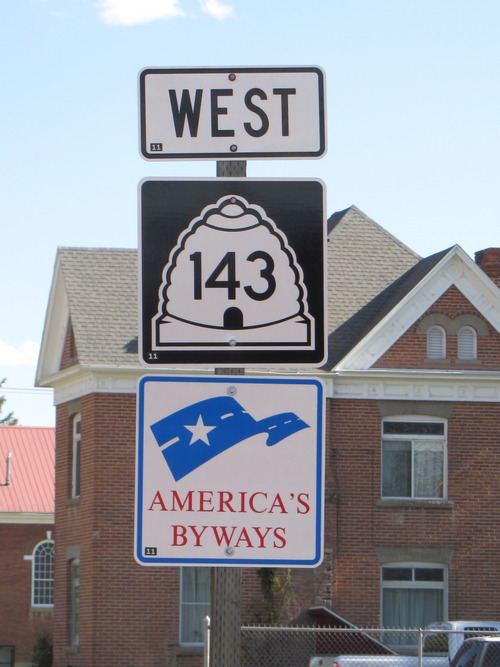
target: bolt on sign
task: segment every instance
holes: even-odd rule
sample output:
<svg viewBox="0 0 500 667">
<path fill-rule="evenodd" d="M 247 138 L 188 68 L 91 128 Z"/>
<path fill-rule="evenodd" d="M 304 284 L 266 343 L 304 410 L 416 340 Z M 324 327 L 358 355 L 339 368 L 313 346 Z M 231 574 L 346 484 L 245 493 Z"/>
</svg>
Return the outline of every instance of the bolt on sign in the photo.
<svg viewBox="0 0 500 667">
<path fill-rule="evenodd" d="M 283 68 L 187 68 L 177 69 L 151 68 L 143 70 L 139 75 L 140 153 L 146 159 L 229 159 L 266 158 L 321 158 L 326 150 L 325 107 L 325 87 L 323 71 L 319 67 Z"/>
<path fill-rule="evenodd" d="M 325 399 L 323 383 L 317 379 L 227 377 L 163 376 L 146 376 L 139 381 L 135 532 L 135 558 L 140 565 L 194 565 L 316 567 L 321 563 L 323 552 L 324 416 Z"/>
<path fill-rule="evenodd" d="M 325 286 L 325 246 L 324 185 L 318 180 L 201 179 L 189 180 L 144 180 L 140 185 L 139 300 L 142 317 L 139 339 L 139 355 L 143 364 L 149 367 L 167 367 L 175 364 L 237 366 L 320 366 L 326 357 Z"/>
</svg>

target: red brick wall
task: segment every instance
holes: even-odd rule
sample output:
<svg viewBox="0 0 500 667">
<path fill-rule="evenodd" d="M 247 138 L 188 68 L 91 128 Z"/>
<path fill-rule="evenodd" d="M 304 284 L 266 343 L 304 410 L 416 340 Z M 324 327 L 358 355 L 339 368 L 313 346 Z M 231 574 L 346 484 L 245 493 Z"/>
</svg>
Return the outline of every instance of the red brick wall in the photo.
<svg viewBox="0 0 500 667">
<path fill-rule="evenodd" d="M 455 286 L 451 286 L 431 307 L 427 312 L 398 339 L 390 349 L 373 364 L 372 368 L 425 368 L 477 370 L 500 370 L 500 334 L 488 323 Z M 446 360 L 427 360 L 427 340 L 425 332 L 418 333 L 417 329 L 422 319 L 432 314 L 440 314 L 448 316 L 452 319 L 462 314 L 472 314 L 482 319 L 488 328 L 488 335 L 477 335 L 477 362 L 458 360 L 457 335 L 447 333 L 447 351 Z"/>
<path fill-rule="evenodd" d="M 58 406 L 56 437 L 56 514 L 55 667 L 94 665 L 148 667 L 167 665 L 171 667 L 202 667 L 202 651 L 178 647 L 179 569 L 175 567 L 143 567 L 134 562 L 135 424 L 135 396 L 100 394 L 81 398 L 81 500 L 71 500 L 71 444 L 72 424 L 67 405 Z M 288 620 L 297 615 L 302 607 L 317 603 L 317 594 L 325 590 L 321 569 L 294 571 L 283 609 L 283 619 Z M 69 647 L 69 581 L 70 567 L 67 557 L 67 546 L 80 546 L 80 647 L 77 652 Z M 243 570 L 242 605 L 244 622 L 255 623 L 262 615 L 261 582 L 254 569 Z M 328 571 L 326 589 L 331 585 Z"/>
<path fill-rule="evenodd" d="M 25 555 L 32 555 L 35 546 L 47 538 L 47 531 L 53 531 L 53 525 L 0 524 L 0 646 L 14 646 L 16 661 L 31 663 L 32 651 L 39 633 L 52 632 L 52 610 L 31 609 L 32 562 L 23 560 Z"/>
<path fill-rule="evenodd" d="M 54 666 L 108 665 L 144 667 L 148 665 L 189 665 L 189 660 L 178 659 L 176 646 L 179 591 L 177 568 L 145 568 L 135 563 L 133 553 L 134 529 L 135 433 L 135 396 L 113 395 L 90 395 L 81 400 L 81 496 L 79 501 L 70 500 L 71 477 L 71 428 L 68 424 L 67 406 L 58 407 L 56 442 L 56 522 L 57 526 L 55 623 L 56 643 Z M 80 649 L 76 652 L 69 648 L 68 618 L 69 565 L 66 554 L 67 545 L 80 545 Z"/>
<path fill-rule="evenodd" d="M 500 467 L 500 417 L 498 404 L 455 403 L 449 422 L 448 443 L 448 506 L 439 509 L 418 503 L 414 506 L 376 507 L 380 498 L 381 432 L 381 418 L 375 401 L 342 400 L 328 403 L 332 421 L 332 437 L 329 445 L 334 456 L 333 474 L 337 482 L 338 494 L 329 507 L 331 525 L 336 525 L 332 541 L 334 556 L 335 586 L 333 608 L 338 614 L 358 625 L 378 626 L 380 622 L 380 563 L 374 547 L 448 548 L 453 550 L 449 571 L 449 617 L 453 619 L 473 618 L 500 619 L 500 601 L 497 593 L 499 584 L 497 535 L 500 516 L 500 487 L 498 483 L 498 471 Z"/>
<path fill-rule="evenodd" d="M 380 506 L 381 417 L 376 401 L 360 400 L 328 401 L 327 412 L 325 564 L 314 570 L 294 570 L 283 620 L 288 620 L 310 605 L 326 605 L 354 624 L 377 626 L 380 622 L 380 564 L 375 547 L 445 548 L 454 550 L 449 571 L 449 616 L 453 618 L 500 618 L 495 534 L 498 529 L 500 498 L 497 472 L 500 461 L 499 410 L 496 404 L 455 403 L 449 422 L 448 451 L 449 503 L 439 506 Z M 70 500 L 71 428 L 67 405 L 59 406 L 56 439 L 56 550 L 55 667 L 88 665 L 202 667 L 201 653 L 178 647 L 179 568 L 147 568 L 136 564 L 133 557 L 134 523 L 135 396 L 100 394 L 82 398 L 82 476 L 80 501 Z M 68 607 L 69 566 L 66 554 L 67 545 L 80 545 L 81 643 L 78 653 L 68 649 Z M 243 570 L 243 621 L 256 622 L 259 610 L 260 580 L 254 570 Z"/>
</svg>

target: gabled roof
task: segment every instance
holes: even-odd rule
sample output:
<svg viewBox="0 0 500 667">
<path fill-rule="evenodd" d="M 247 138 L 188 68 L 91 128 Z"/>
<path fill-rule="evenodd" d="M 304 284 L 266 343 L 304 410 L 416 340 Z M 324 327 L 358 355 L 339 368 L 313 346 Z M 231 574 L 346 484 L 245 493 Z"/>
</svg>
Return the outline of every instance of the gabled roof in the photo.
<svg viewBox="0 0 500 667">
<path fill-rule="evenodd" d="M 339 361 L 363 339 L 365 335 L 395 307 L 449 251 L 446 250 L 423 259 L 378 294 L 329 335 L 328 345 L 329 349 L 327 368 L 335 367 Z"/>
<path fill-rule="evenodd" d="M 45 427 L 0 426 L 0 522 L 5 521 L 5 513 L 54 513 L 55 442 L 55 428 Z M 7 466 L 7 457 L 11 460 Z"/>
<path fill-rule="evenodd" d="M 69 318 L 73 329 L 78 361 L 81 367 L 117 367 L 138 366 L 137 347 L 138 320 L 137 251 L 132 249 L 84 248 L 62 248 L 58 250 L 37 372 L 37 381 L 54 374 L 59 370 Z"/>
<path fill-rule="evenodd" d="M 328 270 L 328 332 L 333 331 L 418 262 L 420 257 L 361 211 L 355 205 L 331 216 L 328 221 L 328 246 L 327 250 Z"/>
<path fill-rule="evenodd" d="M 369 368 L 413 322 L 422 308 L 429 308 L 447 286 L 454 283 L 497 329 L 500 310 L 499 289 L 463 251 L 457 246 L 423 259 L 354 206 L 331 216 L 328 222 L 328 303 L 329 359 L 324 369 Z M 59 248 L 57 255 L 36 378 L 36 385 L 51 385 L 59 373 L 68 324 L 72 326 L 78 364 L 72 370 L 140 370 L 137 352 L 138 318 L 138 261 L 136 249 L 84 248 Z M 418 307 L 404 307 L 408 300 L 418 295 Z"/>
<path fill-rule="evenodd" d="M 363 307 L 352 317 L 329 336 L 330 357 L 326 368 L 365 370 L 371 367 L 433 304 L 447 290 L 454 284 L 477 310 L 500 333 L 500 289 L 468 256 L 459 246 L 455 246 L 424 259 L 398 279 Z"/>
</svg>

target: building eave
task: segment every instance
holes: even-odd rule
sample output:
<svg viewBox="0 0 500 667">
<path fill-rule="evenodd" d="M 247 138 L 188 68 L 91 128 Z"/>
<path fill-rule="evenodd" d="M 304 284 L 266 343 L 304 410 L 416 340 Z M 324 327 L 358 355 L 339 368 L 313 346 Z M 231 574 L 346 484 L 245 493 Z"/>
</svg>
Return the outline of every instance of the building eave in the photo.
<svg viewBox="0 0 500 667">
<path fill-rule="evenodd" d="M 500 373 L 491 371 L 434 370 L 382 369 L 373 369 L 363 370 L 349 369 L 333 371 L 324 375 L 324 379 L 327 385 L 327 396 L 336 399 L 436 401 L 477 402 L 500 403 Z"/>
<path fill-rule="evenodd" d="M 0 524 L 40 524 L 47 525 L 54 524 L 55 520 L 54 512 L 0 512 Z"/>
<path fill-rule="evenodd" d="M 500 290 L 465 253 L 459 246 L 454 246 L 438 264 L 400 301 L 398 305 L 381 320 L 360 342 L 342 358 L 335 368 L 342 369 L 369 369 L 422 314 L 454 284 L 479 312 L 496 330 L 500 332 Z"/>
</svg>

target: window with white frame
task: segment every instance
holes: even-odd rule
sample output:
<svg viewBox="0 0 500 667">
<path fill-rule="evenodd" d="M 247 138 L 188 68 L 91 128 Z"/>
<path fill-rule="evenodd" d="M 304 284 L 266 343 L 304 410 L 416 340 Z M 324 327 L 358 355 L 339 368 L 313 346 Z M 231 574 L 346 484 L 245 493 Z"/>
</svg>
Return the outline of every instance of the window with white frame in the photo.
<svg viewBox="0 0 500 667">
<path fill-rule="evenodd" d="M 477 331 L 471 326 L 463 326 L 458 332 L 458 358 L 461 360 L 473 360 L 477 358 Z"/>
<path fill-rule="evenodd" d="M 80 470 L 81 448 L 81 414 L 76 414 L 73 418 L 72 441 L 72 497 L 76 498 L 80 497 Z"/>
<path fill-rule="evenodd" d="M 446 359 L 446 330 L 441 326 L 436 325 L 430 327 L 427 332 L 427 359 Z"/>
<path fill-rule="evenodd" d="M 54 540 L 45 540 L 37 545 L 33 551 L 32 562 L 32 607 L 53 607 L 54 569 Z"/>
<path fill-rule="evenodd" d="M 71 646 L 79 646 L 79 599 L 80 595 L 79 568 L 80 563 L 78 559 L 75 559 L 70 562 L 70 642 Z"/>
<path fill-rule="evenodd" d="M 181 567 L 181 576 L 180 615 L 180 645 L 202 645 L 204 641 L 204 618 L 210 614 L 211 569 L 206 567 Z"/>
<path fill-rule="evenodd" d="M 443 621 L 446 617 L 447 593 L 447 567 L 440 564 L 418 563 L 392 563 L 382 566 L 381 588 L 382 602 L 382 623 L 384 628 L 422 628 L 435 621 Z M 412 644 L 417 642 L 417 636 L 412 634 L 404 634 L 389 633 L 385 640 L 392 644 Z"/>
<path fill-rule="evenodd" d="M 386 418 L 382 424 L 382 498 L 437 499 L 446 498 L 446 421 L 441 419 L 410 417 Z"/>
</svg>

